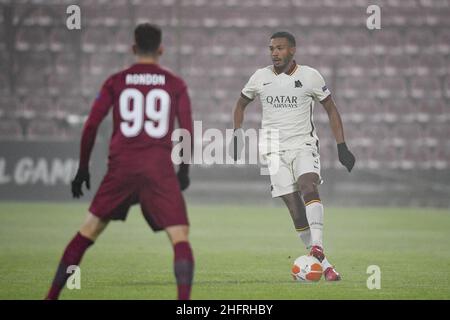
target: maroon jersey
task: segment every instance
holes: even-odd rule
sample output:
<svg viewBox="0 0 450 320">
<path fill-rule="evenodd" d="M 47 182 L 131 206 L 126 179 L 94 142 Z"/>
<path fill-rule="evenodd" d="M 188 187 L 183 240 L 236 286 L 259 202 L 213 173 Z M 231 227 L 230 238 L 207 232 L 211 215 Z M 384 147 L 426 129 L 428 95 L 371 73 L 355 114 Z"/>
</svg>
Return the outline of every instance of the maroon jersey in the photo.
<svg viewBox="0 0 450 320">
<path fill-rule="evenodd" d="M 109 150 L 109 165 L 134 163 L 140 159 L 150 158 L 155 146 L 168 151 L 172 149 L 171 135 L 174 128 L 174 120 L 178 119 L 179 127 L 188 130 L 192 138 L 192 122 L 190 101 L 184 81 L 167 70 L 155 64 L 134 64 L 129 68 L 115 74 L 106 80 L 98 96 L 93 104 L 92 108 L 83 130 L 80 155 L 80 168 L 87 169 L 97 130 L 101 122 L 112 107 L 113 111 L 113 130 Z"/>
</svg>

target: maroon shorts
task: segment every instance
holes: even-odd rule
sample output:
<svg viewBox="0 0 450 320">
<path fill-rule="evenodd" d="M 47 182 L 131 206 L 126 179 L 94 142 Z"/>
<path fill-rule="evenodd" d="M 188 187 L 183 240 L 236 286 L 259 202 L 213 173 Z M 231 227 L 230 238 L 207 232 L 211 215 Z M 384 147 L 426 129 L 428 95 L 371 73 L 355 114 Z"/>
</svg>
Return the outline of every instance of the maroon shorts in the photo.
<svg viewBox="0 0 450 320">
<path fill-rule="evenodd" d="M 160 161 L 157 165 L 153 166 L 150 164 L 143 170 L 139 170 L 135 172 L 128 167 L 120 166 L 116 166 L 113 170 L 111 166 L 102 181 L 100 186 L 90 206 L 89 211 L 96 216 L 102 219 L 109 220 L 125 220 L 127 216 L 130 206 L 139 203 L 144 216 L 151 228 L 155 231 L 160 231 L 170 226 L 179 225 L 189 225 L 184 199 L 181 192 L 176 174 L 171 163 L 162 165 Z"/>
</svg>

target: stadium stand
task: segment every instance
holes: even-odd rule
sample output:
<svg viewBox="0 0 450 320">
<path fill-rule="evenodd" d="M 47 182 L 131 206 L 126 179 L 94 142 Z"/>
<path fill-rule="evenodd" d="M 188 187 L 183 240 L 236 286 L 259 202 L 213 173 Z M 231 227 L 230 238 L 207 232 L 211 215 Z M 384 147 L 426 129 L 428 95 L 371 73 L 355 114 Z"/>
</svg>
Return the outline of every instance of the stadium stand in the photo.
<svg viewBox="0 0 450 320">
<path fill-rule="evenodd" d="M 267 42 L 273 30 L 287 29 L 296 34 L 298 43 L 297 62 L 314 66 L 324 75 L 336 99 L 345 122 L 346 134 L 360 160 L 357 167 L 369 169 L 386 167 L 407 169 L 414 168 L 443 170 L 450 167 L 449 145 L 450 109 L 450 0 L 389 0 L 382 3 L 382 30 L 365 29 L 367 0 L 325 0 L 315 1 L 299 0 L 267 1 L 245 0 L 192 0 L 179 2 L 175 0 L 152 2 L 142 0 L 78 1 L 84 16 L 82 30 L 68 32 L 65 28 L 64 11 L 68 1 L 1 1 L 0 28 L 0 138 L 45 140 L 57 134 L 65 139 L 78 138 L 76 134 L 67 134 L 60 128 L 60 121 L 73 124 L 74 116 L 81 120 L 88 114 L 89 106 L 106 76 L 133 61 L 130 52 L 132 26 L 139 22 L 149 20 L 163 26 L 166 54 L 162 60 L 165 65 L 187 79 L 194 106 L 194 118 L 204 121 L 204 127 L 226 128 L 231 126 L 231 111 L 241 88 L 255 69 L 270 64 Z M 325 112 L 317 105 L 315 118 L 321 139 L 323 166 L 338 164 L 333 157 L 335 151 Z M 260 120 L 259 105 L 249 108 L 249 119 L 254 124 Z M 55 116 L 46 117 L 45 123 L 33 118 L 42 111 Z M 384 151 L 373 148 L 380 143 L 387 146 Z M 6 21 L 3 13 L 13 15 Z M 80 120 L 75 122 L 80 130 Z"/>
</svg>

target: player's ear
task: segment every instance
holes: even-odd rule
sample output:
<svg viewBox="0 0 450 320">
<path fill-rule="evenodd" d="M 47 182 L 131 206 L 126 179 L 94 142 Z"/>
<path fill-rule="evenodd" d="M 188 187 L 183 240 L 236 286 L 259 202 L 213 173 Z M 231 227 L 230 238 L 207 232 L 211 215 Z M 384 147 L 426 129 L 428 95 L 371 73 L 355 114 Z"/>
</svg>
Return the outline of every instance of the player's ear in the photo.
<svg viewBox="0 0 450 320">
<path fill-rule="evenodd" d="M 160 56 L 164 53 L 164 49 L 163 45 L 160 45 L 158 49 L 157 50 L 157 55 Z"/>
<path fill-rule="evenodd" d="M 132 47 L 132 51 L 134 55 L 137 55 L 137 48 L 136 44 L 133 44 Z"/>
<path fill-rule="evenodd" d="M 290 48 L 290 52 L 293 56 L 296 52 L 296 47 L 294 46 Z"/>
</svg>

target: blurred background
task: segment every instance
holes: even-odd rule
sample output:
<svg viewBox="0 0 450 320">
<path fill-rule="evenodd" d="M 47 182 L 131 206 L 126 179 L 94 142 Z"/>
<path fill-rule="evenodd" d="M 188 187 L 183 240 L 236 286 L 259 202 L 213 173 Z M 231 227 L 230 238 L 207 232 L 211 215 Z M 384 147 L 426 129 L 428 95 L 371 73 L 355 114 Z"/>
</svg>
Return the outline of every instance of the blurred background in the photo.
<svg viewBox="0 0 450 320">
<path fill-rule="evenodd" d="M 0 0 L 0 200 L 70 200 L 69 184 L 77 165 L 81 128 L 102 83 L 111 74 L 134 62 L 130 47 L 133 40 L 133 29 L 138 22 L 150 22 L 162 26 L 165 51 L 161 63 L 183 77 L 188 85 L 192 101 L 194 119 L 203 121 L 203 128 L 232 129 L 232 110 L 243 86 L 256 69 L 270 64 L 268 45 L 270 35 L 276 31 L 289 30 L 297 39 L 296 62 L 312 66 L 321 72 L 333 94 L 343 119 L 347 143 L 358 161 L 351 174 L 338 162 L 336 146 L 325 111 L 316 103 L 314 118 L 320 140 L 323 183 L 320 190 L 324 203 L 339 206 L 425 206 L 450 208 L 450 0 L 397 0 L 375 1 L 353 0 L 262 0 L 102 0 L 64 1 Z M 188 201 L 200 203 L 251 203 L 281 205 L 281 201 L 271 200 L 269 176 L 260 176 L 258 165 L 195 165 L 192 170 L 191 187 L 186 193 Z M 97 187 L 105 170 L 111 119 L 107 119 L 99 134 L 92 163 L 93 189 Z M 366 9 L 371 3 L 381 6 L 381 30 L 368 30 Z M 245 128 L 259 128 L 262 108 L 257 101 L 247 107 Z M 81 30 L 68 30 L 66 8 L 74 3 L 81 8 Z"/>
</svg>

